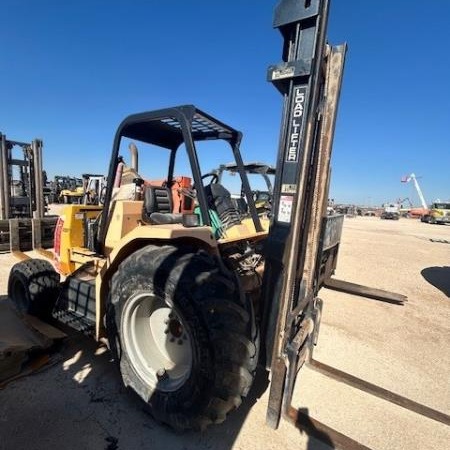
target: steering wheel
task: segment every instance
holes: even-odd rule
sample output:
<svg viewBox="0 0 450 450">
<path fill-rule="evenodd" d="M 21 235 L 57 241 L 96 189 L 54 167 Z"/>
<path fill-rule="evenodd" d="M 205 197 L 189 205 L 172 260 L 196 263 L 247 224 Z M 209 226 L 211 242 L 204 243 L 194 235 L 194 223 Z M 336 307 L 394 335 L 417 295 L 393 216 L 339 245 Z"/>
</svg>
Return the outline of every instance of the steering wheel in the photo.
<svg viewBox="0 0 450 450">
<path fill-rule="evenodd" d="M 207 184 L 215 184 L 219 183 L 219 176 L 214 172 L 209 172 L 211 173 L 207 173 L 201 176 L 201 180 L 203 180 L 206 178 L 211 177 L 211 181 Z M 194 185 L 193 183 L 192 189 L 196 189 L 195 183 Z"/>
<path fill-rule="evenodd" d="M 212 172 L 210 173 L 208 173 L 201 176 L 201 180 L 205 179 L 206 178 L 211 177 L 211 181 L 207 184 L 217 184 L 219 181 L 219 177 L 216 173 Z"/>
</svg>

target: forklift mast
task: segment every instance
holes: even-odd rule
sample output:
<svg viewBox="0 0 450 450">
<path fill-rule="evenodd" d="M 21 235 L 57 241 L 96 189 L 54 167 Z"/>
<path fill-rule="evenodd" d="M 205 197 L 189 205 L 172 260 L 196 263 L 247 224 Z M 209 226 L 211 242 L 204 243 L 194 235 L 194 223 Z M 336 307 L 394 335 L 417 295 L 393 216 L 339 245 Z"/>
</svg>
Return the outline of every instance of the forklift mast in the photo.
<svg viewBox="0 0 450 450">
<path fill-rule="evenodd" d="M 279 29 L 284 39 L 282 63 L 268 67 L 268 78 L 283 96 L 282 120 L 273 197 L 273 218 L 265 250 L 266 259 L 263 283 L 265 318 L 262 331 L 265 348 L 266 366 L 271 369 L 271 386 L 267 416 L 267 423 L 274 428 L 278 426 L 281 415 L 289 418 L 293 388 L 298 371 L 311 354 L 312 346 L 316 342 L 322 302 L 317 296 L 320 285 L 318 281 L 318 266 L 321 260 L 325 227 L 330 226 L 325 217 L 329 183 L 329 167 L 334 127 L 346 48 L 344 44 L 335 48 L 326 44 L 326 34 L 329 0 L 281 0 L 275 9 L 274 27 Z M 337 236 L 327 236 L 328 241 L 341 238 Z"/>
</svg>

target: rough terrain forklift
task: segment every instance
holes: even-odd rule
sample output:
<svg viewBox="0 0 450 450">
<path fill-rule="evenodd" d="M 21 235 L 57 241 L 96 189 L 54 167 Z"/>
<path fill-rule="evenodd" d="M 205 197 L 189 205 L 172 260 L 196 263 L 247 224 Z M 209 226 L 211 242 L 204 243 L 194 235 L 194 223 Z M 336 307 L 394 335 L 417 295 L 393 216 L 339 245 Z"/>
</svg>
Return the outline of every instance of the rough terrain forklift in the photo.
<svg viewBox="0 0 450 450">
<path fill-rule="evenodd" d="M 249 175 L 257 175 L 261 177 L 265 185 L 265 189 L 254 189 L 252 186 L 252 193 L 258 215 L 262 216 L 266 216 L 270 213 L 272 202 L 273 187 L 271 179 L 275 174 L 275 167 L 261 162 L 251 162 L 249 163 L 244 163 L 244 170 Z M 217 173 L 219 182 L 221 182 L 224 174 L 236 175 L 238 172 L 238 166 L 234 163 L 229 163 L 225 164 L 222 164 L 212 172 Z M 240 195 L 233 199 L 236 205 L 241 212 L 244 213 L 248 212 L 248 207 L 245 198 L 245 192 L 241 189 Z"/>
<path fill-rule="evenodd" d="M 317 339 L 321 302 L 317 295 L 323 281 L 335 268 L 343 217 L 326 217 L 330 155 L 345 52 L 345 46 L 331 47 L 324 42 L 329 2 L 322 0 L 298 1 L 282 0 L 276 8 L 274 26 L 279 28 L 285 40 L 282 63 L 269 68 L 268 76 L 284 98 L 281 139 L 278 153 L 271 222 L 258 216 L 239 149 L 242 133 L 191 105 L 131 115 L 120 124 L 114 139 L 104 205 L 69 205 L 60 218 L 55 233 L 56 272 L 50 262 L 43 260 L 24 260 L 12 267 L 8 288 L 9 295 L 21 310 L 47 319 L 52 317 L 99 339 L 105 338 L 119 365 L 124 384 L 139 395 L 157 419 L 178 429 L 203 428 L 209 424 L 222 422 L 230 411 L 238 407 L 251 388 L 258 364 L 272 371 L 267 422 L 275 428 L 282 414 L 288 418 L 295 377 Z M 232 203 L 230 193 L 217 179 L 201 173 L 197 146 L 222 141 L 231 148 L 250 214 L 244 218 Z M 127 139 L 166 149 L 169 162 L 166 173 L 157 181 L 143 179 L 137 167 L 121 173 L 120 147 Z M 182 152 L 186 152 L 190 168 L 189 176 L 174 176 L 175 162 Z M 66 277 L 61 284 L 59 273 Z"/>
</svg>

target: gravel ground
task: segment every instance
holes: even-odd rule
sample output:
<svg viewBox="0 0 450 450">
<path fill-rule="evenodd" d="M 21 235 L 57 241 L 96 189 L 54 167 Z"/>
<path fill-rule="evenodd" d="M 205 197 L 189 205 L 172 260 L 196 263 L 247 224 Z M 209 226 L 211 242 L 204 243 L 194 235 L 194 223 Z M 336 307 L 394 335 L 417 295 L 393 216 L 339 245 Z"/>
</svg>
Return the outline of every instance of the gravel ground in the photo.
<svg viewBox="0 0 450 450">
<path fill-rule="evenodd" d="M 396 306 L 325 290 L 320 293 L 325 303 L 316 359 L 450 415 L 450 351 L 450 243 L 430 242 L 430 238 L 450 241 L 450 226 L 426 225 L 414 220 L 385 221 L 375 218 L 345 219 L 342 244 L 336 277 L 349 281 L 406 294 L 410 301 L 404 306 Z M 276 432 L 264 425 L 268 394 L 264 378 L 259 380 L 249 399 L 223 424 L 201 433 L 177 434 L 155 423 L 142 409 L 139 401 L 124 391 L 107 351 L 92 341 L 72 333 L 61 351 L 61 361 L 40 373 L 10 384 L 0 394 L 0 449 L 134 449 L 138 448 L 165 449 L 277 449 L 316 450 L 329 448 L 284 421 Z M 445 449 L 450 441 L 450 428 L 444 425 L 329 379 L 309 369 L 302 369 L 294 396 L 294 406 L 310 412 L 311 416 L 374 449 Z M 0 255 L 0 294 L 5 294 L 9 269 L 15 261 L 11 254 Z"/>
</svg>

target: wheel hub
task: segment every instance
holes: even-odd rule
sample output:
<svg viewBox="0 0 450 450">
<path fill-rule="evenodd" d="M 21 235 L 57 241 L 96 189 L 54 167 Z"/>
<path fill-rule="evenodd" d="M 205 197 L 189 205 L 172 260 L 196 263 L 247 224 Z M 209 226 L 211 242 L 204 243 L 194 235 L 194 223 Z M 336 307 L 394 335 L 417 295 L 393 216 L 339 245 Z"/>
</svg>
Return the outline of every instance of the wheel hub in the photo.
<svg viewBox="0 0 450 450">
<path fill-rule="evenodd" d="M 172 337 L 179 338 L 183 335 L 183 328 L 181 322 L 177 319 L 170 319 L 167 329 L 168 332 Z"/>
</svg>

